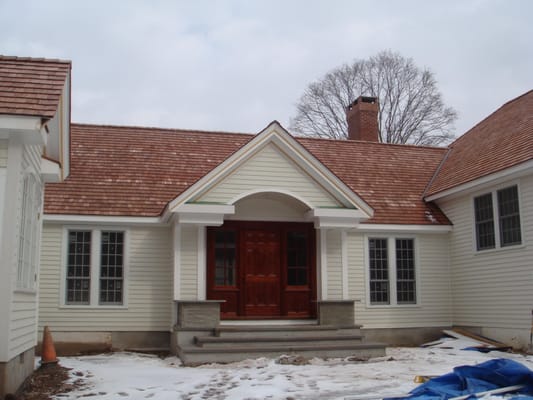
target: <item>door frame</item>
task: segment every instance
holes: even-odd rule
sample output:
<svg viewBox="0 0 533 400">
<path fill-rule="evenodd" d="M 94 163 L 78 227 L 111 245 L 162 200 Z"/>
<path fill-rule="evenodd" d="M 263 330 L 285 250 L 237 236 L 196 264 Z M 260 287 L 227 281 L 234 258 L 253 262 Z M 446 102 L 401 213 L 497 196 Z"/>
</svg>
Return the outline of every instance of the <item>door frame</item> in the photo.
<svg viewBox="0 0 533 400">
<path fill-rule="evenodd" d="M 225 304 L 221 305 L 221 319 L 304 319 L 316 317 L 317 284 L 316 251 L 316 231 L 312 223 L 256 221 L 241 221 L 229 220 L 219 227 L 208 227 L 206 245 L 206 294 L 208 300 L 226 300 Z M 280 232 L 280 315 L 272 316 L 245 315 L 244 303 L 245 266 L 241 265 L 243 246 L 240 245 L 240 238 L 245 230 L 276 230 Z M 235 255 L 234 285 L 222 286 L 215 286 L 215 254 L 214 245 L 215 233 L 220 231 L 233 231 L 235 236 Z M 301 286 L 288 286 L 287 249 L 287 234 L 291 231 L 307 232 L 307 285 Z"/>
</svg>

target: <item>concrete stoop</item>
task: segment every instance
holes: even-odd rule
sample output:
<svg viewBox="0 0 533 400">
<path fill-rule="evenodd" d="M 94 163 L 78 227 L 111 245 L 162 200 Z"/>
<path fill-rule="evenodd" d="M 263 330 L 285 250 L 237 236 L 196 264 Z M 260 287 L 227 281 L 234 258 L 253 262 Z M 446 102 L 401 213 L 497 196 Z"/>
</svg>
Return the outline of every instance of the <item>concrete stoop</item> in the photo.
<svg viewBox="0 0 533 400">
<path fill-rule="evenodd" d="M 185 365 L 197 365 L 207 363 L 227 363 L 262 357 L 274 358 L 284 354 L 301 356 L 305 358 L 319 357 L 324 358 L 342 358 L 351 356 L 364 359 L 385 356 L 385 345 L 380 343 L 373 343 L 365 342 L 358 326 L 340 327 L 317 325 L 253 326 L 236 326 L 221 326 L 210 331 L 187 336 L 185 340 L 177 340 L 177 354 Z"/>
</svg>

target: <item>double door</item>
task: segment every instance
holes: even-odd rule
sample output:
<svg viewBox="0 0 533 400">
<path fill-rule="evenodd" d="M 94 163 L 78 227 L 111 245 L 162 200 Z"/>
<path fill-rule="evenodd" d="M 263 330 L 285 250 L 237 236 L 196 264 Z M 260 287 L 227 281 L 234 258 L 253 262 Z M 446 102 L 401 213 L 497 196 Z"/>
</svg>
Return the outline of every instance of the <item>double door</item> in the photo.
<svg viewBox="0 0 533 400">
<path fill-rule="evenodd" d="M 207 246 L 207 299 L 226 300 L 221 307 L 222 318 L 309 318 L 315 316 L 316 301 L 315 232 L 312 224 L 252 222 L 229 221 L 221 227 L 209 228 Z"/>
</svg>

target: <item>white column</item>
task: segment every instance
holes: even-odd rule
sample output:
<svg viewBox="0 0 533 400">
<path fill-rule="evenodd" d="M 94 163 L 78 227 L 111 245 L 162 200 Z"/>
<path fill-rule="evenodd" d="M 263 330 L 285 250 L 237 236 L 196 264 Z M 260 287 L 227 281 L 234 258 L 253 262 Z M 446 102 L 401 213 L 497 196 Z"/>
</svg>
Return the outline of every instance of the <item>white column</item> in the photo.
<svg viewBox="0 0 533 400">
<path fill-rule="evenodd" d="M 319 229 L 320 247 L 320 272 L 321 294 L 321 300 L 328 300 L 328 284 L 327 261 L 327 229 Z"/>
<path fill-rule="evenodd" d="M 175 223 L 173 227 L 173 240 L 174 276 L 173 282 L 174 296 L 174 300 L 179 300 L 181 295 L 180 285 L 181 283 L 181 227 L 179 223 Z"/>
<path fill-rule="evenodd" d="M 197 245 L 197 296 L 199 301 L 206 300 L 206 226 L 198 226 Z"/>
<path fill-rule="evenodd" d="M 347 233 L 344 229 L 341 233 L 341 249 L 342 283 L 342 299 L 345 300 L 349 299 L 349 295 L 348 272 L 348 237 Z"/>
</svg>

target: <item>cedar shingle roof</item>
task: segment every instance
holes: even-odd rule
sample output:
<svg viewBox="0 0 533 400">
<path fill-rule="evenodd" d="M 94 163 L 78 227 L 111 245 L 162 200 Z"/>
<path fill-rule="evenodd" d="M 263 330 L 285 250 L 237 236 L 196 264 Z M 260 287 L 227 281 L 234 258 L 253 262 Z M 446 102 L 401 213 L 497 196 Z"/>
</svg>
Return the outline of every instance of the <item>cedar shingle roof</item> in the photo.
<svg viewBox="0 0 533 400">
<path fill-rule="evenodd" d="M 438 174 L 427 191 L 426 196 L 430 196 L 457 186 L 503 170 L 533 159 L 533 89 L 505 104 L 451 144 L 449 152 Z"/>
<path fill-rule="evenodd" d="M 106 126 L 71 124 L 71 153 L 70 176 L 62 183 L 45 185 L 45 213 L 52 214 L 110 215 L 121 216 L 159 216 L 169 202 L 229 156 L 253 136 L 247 135 L 224 133 L 147 128 Z"/>
<path fill-rule="evenodd" d="M 374 217 L 368 222 L 386 224 L 448 224 L 449 221 L 435 204 L 425 202 L 422 197 L 424 190 L 440 163 L 447 149 L 440 148 L 405 145 L 397 145 L 357 141 L 310 139 L 301 138 L 297 140 L 302 144 L 316 157 L 374 209 Z"/>
<path fill-rule="evenodd" d="M 102 126 L 71 124 L 71 166 L 70 175 L 64 183 L 47 184 L 45 192 L 45 212 L 49 214 L 112 215 L 121 216 L 159 216 L 168 203 L 251 139 L 253 135 L 146 128 Z M 301 138 L 297 140 L 303 145 L 375 210 L 375 215 L 371 222 L 397 224 L 425 224 L 449 222 L 436 206 L 423 202 L 422 195 L 425 187 L 441 161 L 446 149 L 393 145 L 354 141 L 343 141 Z"/>
<path fill-rule="evenodd" d="M 25 58 L 4 56 L 0 56 L 0 114 L 8 114 L 34 116 L 46 118 L 53 118 L 58 107 L 61 94 L 71 67 L 71 63 L 66 61 L 36 58 Z"/>
</svg>

